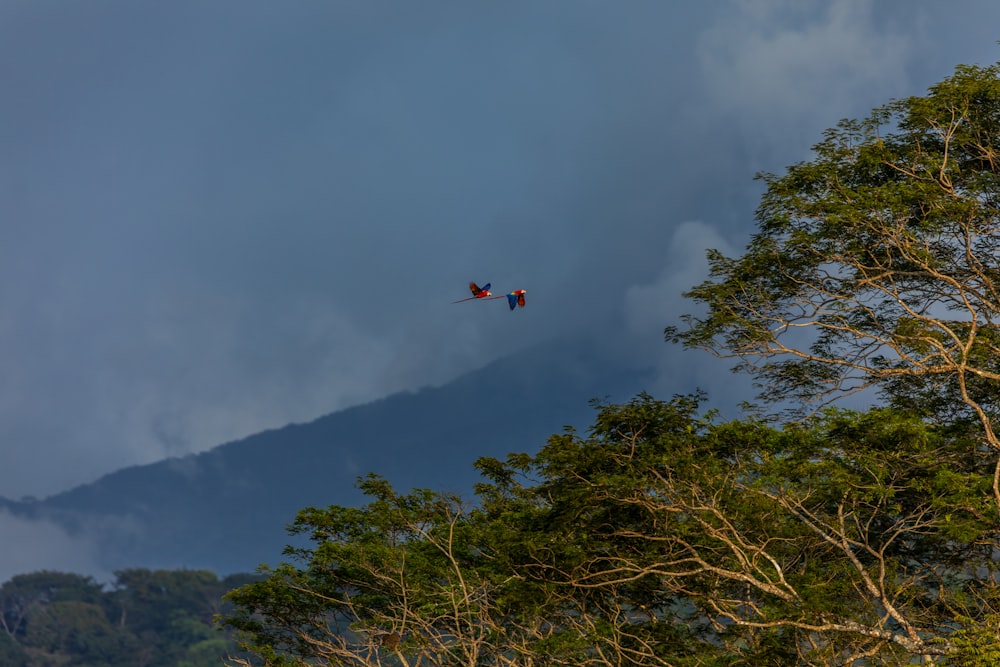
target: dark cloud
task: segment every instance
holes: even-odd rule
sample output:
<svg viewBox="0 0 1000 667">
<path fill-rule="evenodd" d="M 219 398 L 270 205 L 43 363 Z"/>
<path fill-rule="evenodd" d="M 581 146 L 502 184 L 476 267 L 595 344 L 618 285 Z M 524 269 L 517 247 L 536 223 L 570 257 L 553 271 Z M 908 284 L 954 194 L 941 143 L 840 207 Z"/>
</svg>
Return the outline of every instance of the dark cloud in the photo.
<svg viewBox="0 0 1000 667">
<path fill-rule="evenodd" d="M 16 0 L 0 5 L 0 329 L 0 496 L 46 495 L 119 467 L 198 450 L 268 427 L 299 421 L 395 391 L 442 381 L 541 339 L 585 330 L 663 369 L 659 390 L 733 386 L 722 368 L 663 345 L 661 328 L 686 307 L 677 293 L 699 275 L 703 243 L 740 248 L 750 232 L 758 188 L 752 173 L 802 159 L 823 128 L 896 96 L 921 93 L 959 62 L 992 62 L 995 39 L 983 33 L 1000 11 L 987 1 L 913 9 L 910 3 L 751 1 L 708 3 L 507 2 L 488 6 L 461 2 L 272 3 L 261 0 L 53 3 Z M 453 304 L 469 280 L 492 281 L 499 291 L 528 288 L 530 307 L 513 315 L 498 304 Z"/>
</svg>

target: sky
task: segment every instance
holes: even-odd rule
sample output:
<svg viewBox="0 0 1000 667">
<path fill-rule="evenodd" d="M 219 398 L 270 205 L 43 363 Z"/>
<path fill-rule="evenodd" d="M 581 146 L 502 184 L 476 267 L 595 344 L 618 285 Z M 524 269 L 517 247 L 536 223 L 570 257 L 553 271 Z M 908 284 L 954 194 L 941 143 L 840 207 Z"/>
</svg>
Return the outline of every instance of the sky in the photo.
<svg viewBox="0 0 1000 667">
<path fill-rule="evenodd" d="M 48 496 L 126 466 L 178 456 L 402 391 L 440 383 L 537 342 L 584 332 L 659 370 L 653 390 L 669 394 L 699 386 L 722 395 L 741 390 L 720 364 L 663 343 L 662 329 L 693 308 L 679 294 L 705 277 L 704 249 L 738 253 L 752 233 L 760 186 L 753 175 L 805 160 L 824 129 L 899 97 L 921 94 L 960 65 L 1000 61 L 1000 4 L 989 0 L 721 0 L 687 3 L 640 0 L 466 1 L 204 0 L 0 0 L 0 496 Z M 528 306 L 512 314 L 498 302 L 451 304 L 467 295 L 467 282 L 492 282 L 495 293 L 527 288 Z M 22 529 L 0 520 L 0 532 Z"/>
</svg>

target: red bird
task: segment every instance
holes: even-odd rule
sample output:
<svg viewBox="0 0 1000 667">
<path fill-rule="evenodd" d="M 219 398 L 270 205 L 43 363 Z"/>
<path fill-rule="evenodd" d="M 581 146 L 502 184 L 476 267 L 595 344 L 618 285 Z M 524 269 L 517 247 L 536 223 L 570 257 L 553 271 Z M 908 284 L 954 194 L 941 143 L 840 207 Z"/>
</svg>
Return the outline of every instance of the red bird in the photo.
<svg viewBox="0 0 1000 667">
<path fill-rule="evenodd" d="M 453 302 L 451 303 L 457 303 L 475 299 L 491 298 L 492 296 L 490 291 L 491 283 L 487 283 L 482 287 L 477 286 L 474 282 L 469 282 L 469 288 L 473 296 Z"/>
<path fill-rule="evenodd" d="M 514 310 L 516 306 L 524 307 L 526 302 L 525 299 L 526 290 L 522 289 L 513 291 L 505 295 L 508 301 L 510 310 Z M 495 298 L 503 298 L 501 297 L 492 297 Z"/>
</svg>

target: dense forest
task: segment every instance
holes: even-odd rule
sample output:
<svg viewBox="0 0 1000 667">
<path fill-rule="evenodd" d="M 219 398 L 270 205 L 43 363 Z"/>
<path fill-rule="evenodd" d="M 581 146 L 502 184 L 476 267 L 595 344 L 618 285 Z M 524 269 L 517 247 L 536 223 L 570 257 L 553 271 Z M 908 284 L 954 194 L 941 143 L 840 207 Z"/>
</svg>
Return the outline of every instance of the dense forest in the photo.
<svg viewBox="0 0 1000 667">
<path fill-rule="evenodd" d="M 229 590 L 252 580 L 252 575 L 233 575 L 221 579 L 211 572 L 194 570 L 167 571 L 163 570 L 130 569 L 116 572 L 114 581 L 106 586 L 87 576 L 51 571 L 43 571 L 15 576 L 0 587 L 0 666 L 9 667 L 218 667 L 224 658 L 241 656 L 231 632 L 220 630 L 215 624 L 215 616 L 226 611 L 222 596 Z"/>
</svg>

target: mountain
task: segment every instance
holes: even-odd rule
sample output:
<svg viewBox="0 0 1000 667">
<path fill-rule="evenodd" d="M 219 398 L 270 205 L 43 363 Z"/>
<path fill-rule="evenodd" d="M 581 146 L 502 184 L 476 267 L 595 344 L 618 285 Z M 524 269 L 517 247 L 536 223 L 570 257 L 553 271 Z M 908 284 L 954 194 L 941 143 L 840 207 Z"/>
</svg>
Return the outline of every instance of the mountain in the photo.
<svg viewBox="0 0 1000 667">
<path fill-rule="evenodd" d="M 400 491 L 420 487 L 469 493 L 478 476 L 471 463 L 481 456 L 504 457 L 512 451 L 536 451 L 549 436 L 569 426 L 584 429 L 593 421 L 592 399 L 623 401 L 643 389 L 644 373 L 637 369 L 622 368 L 591 344 L 566 341 L 546 344 L 497 361 L 442 386 L 399 394 L 323 416 L 311 422 L 265 431 L 197 454 L 119 470 L 90 483 L 30 504 L 0 499 L 0 507 L 21 518 L 53 521 L 74 535 L 94 540 L 106 571 L 128 567 L 173 568 L 203 568 L 225 573 L 252 571 L 261 562 L 276 564 L 289 537 L 284 530 L 299 509 L 309 506 L 356 505 L 364 500 L 355 487 L 357 477 L 372 472 L 385 477 Z"/>
</svg>

